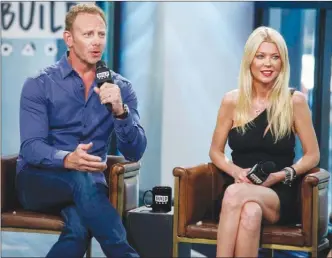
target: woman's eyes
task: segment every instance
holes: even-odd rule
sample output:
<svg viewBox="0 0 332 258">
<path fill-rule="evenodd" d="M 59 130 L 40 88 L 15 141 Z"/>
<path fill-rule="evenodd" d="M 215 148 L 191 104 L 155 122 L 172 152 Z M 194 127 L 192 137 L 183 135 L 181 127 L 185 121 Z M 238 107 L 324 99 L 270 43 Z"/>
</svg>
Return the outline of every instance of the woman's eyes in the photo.
<svg viewBox="0 0 332 258">
<path fill-rule="evenodd" d="M 255 56 L 257 57 L 255 58 L 262 59 L 266 56 L 260 54 Z M 272 56 L 273 61 L 274 60 L 278 60 L 279 58 L 279 56 L 275 55 L 276 56 Z"/>
</svg>

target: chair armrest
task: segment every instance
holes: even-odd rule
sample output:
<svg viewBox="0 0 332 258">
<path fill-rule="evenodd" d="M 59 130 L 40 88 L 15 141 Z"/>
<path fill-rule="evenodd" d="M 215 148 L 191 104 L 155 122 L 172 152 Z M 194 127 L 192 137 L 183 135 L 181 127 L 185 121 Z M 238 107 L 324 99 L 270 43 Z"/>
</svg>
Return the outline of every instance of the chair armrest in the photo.
<svg viewBox="0 0 332 258">
<path fill-rule="evenodd" d="M 201 164 L 197 166 L 188 168 L 180 167 L 173 168 L 173 174 L 179 182 L 178 193 L 175 192 L 175 198 L 177 198 L 178 204 L 178 236 L 185 236 L 186 225 L 194 223 L 202 220 L 207 210 L 213 208 L 215 199 L 223 183 L 221 173 L 213 163 L 209 163 L 207 164 Z"/>
<path fill-rule="evenodd" d="M 107 155 L 107 169 L 105 171 L 105 176 L 109 177 L 109 171 L 112 167 L 114 165 L 118 163 L 125 163 L 126 161 L 124 157 L 122 156 Z"/>
<path fill-rule="evenodd" d="M 141 166 L 140 162 L 130 162 L 126 161 L 123 157 L 108 156 L 108 166 L 106 172 L 108 180 L 109 190 L 109 199 L 112 205 L 118 210 L 119 214 L 123 214 L 123 212 L 137 207 L 138 205 L 138 194 L 139 180 L 138 182 L 139 171 Z"/>
<path fill-rule="evenodd" d="M 301 192 L 302 218 L 302 222 L 303 230 L 305 238 L 305 244 L 311 245 L 313 238 L 312 239 L 313 221 L 314 213 L 318 212 L 318 222 L 317 228 L 318 232 L 318 240 L 322 237 L 327 233 L 328 219 L 328 190 L 329 174 L 326 170 L 319 168 L 313 168 L 304 175 L 302 179 Z M 318 188 L 317 204 L 318 210 L 314 210 L 314 187 Z"/>
<path fill-rule="evenodd" d="M 18 201 L 16 197 L 15 183 L 16 173 L 16 164 L 18 156 L 16 155 L 11 155 L 9 156 L 2 156 L 1 159 L 1 210 L 4 211 L 12 208 L 16 205 L 19 205 Z"/>
</svg>

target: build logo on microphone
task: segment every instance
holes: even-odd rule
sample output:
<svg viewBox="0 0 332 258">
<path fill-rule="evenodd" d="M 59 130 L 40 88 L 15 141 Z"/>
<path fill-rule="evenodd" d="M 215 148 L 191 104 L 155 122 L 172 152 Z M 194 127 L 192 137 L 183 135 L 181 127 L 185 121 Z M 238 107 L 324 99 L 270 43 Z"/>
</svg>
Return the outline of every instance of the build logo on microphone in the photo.
<svg viewBox="0 0 332 258">
<path fill-rule="evenodd" d="M 97 73 L 96 76 L 99 80 L 101 80 L 109 77 L 109 71 L 105 71 L 103 72 Z"/>
</svg>

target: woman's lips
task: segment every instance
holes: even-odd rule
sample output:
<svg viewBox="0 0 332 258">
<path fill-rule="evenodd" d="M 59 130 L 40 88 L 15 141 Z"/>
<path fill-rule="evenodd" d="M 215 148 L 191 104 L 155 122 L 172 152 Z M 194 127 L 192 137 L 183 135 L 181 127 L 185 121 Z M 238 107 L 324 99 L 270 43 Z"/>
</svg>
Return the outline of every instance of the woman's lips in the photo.
<svg viewBox="0 0 332 258">
<path fill-rule="evenodd" d="M 269 77 L 273 74 L 273 71 L 262 71 L 260 72 L 264 75 L 262 76 Z"/>
</svg>

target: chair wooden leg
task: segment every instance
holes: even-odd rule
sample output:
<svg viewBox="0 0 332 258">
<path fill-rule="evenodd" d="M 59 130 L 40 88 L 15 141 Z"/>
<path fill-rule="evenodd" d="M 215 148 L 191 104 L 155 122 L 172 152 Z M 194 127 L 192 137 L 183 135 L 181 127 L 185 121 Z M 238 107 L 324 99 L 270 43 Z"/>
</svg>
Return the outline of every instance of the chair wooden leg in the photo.
<svg viewBox="0 0 332 258">
<path fill-rule="evenodd" d="M 179 236 L 177 235 L 178 229 L 179 205 L 179 178 L 177 177 L 175 178 L 174 187 L 174 207 L 173 226 L 173 249 L 172 256 L 173 258 L 177 258 L 178 257 L 178 253 L 179 243 L 177 237 Z"/>
<path fill-rule="evenodd" d="M 92 243 L 92 239 L 90 239 L 86 253 L 86 258 L 91 258 Z"/>
<path fill-rule="evenodd" d="M 173 240 L 173 252 L 172 256 L 173 258 L 177 258 L 178 256 L 178 247 L 179 243 L 174 239 Z"/>
<path fill-rule="evenodd" d="M 319 215 L 319 205 L 318 207 L 319 201 L 319 193 L 318 186 L 315 186 L 313 189 L 313 208 L 312 212 L 313 216 L 312 221 L 312 248 L 311 257 L 316 258 L 318 258 L 318 235 Z"/>
<path fill-rule="evenodd" d="M 318 253 L 316 249 L 314 249 L 311 253 L 311 258 L 318 258 Z"/>
<path fill-rule="evenodd" d="M 264 258 L 269 258 L 273 257 L 273 249 L 265 248 L 263 248 L 263 249 L 259 251 L 259 256 L 263 257 Z"/>
</svg>

